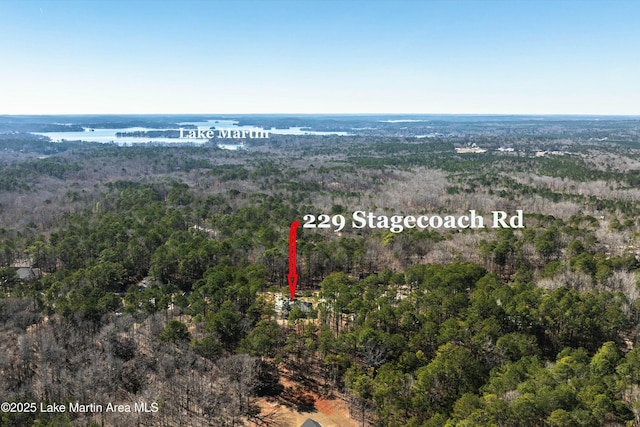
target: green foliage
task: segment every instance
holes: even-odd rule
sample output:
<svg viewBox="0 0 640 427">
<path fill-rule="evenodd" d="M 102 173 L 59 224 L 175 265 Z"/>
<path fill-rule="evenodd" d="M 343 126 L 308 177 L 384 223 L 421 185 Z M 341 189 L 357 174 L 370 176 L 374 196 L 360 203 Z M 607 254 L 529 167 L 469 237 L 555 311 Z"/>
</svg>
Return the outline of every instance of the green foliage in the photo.
<svg viewBox="0 0 640 427">
<path fill-rule="evenodd" d="M 232 302 L 226 300 L 218 310 L 210 315 L 207 320 L 207 331 L 215 333 L 218 337 L 221 343 L 228 349 L 232 348 L 240 339 L 241 337 L 240 321 L 241 317 Z"/>
<path fill-rule="evenodd" d="M 19 278 L 17 273 L 15 269 L 9 267 L 0 268 L 0 287 L 5 294 L 18 283 Z"/>
<path fill-rule="evenodd" d="M 275 322 L 263 321 L 259 321 L 247 336 L 240 342 L 240 348 L 242 351 L 255 356 L 276 357 L 281 351 L 284 340 L 284 334 L 281 328 Z"/>
<path fill-rule="evenodd" d="M 0 320 L 10 333 L 30 327 L 44 314 L 95 335 L 102 323 L 136 322 L 134 331 L 152 316 L 174 318 L 164 327 L 150 325 L 168 354 L 193 358 L 195 366 L 213 366 L 200 357 L 219 363 L 233 353 L 247 353 L 270 362 L 259 368 L 260 394 L 279 394 L 277 366 L 284 366 L 305 380 L 349 391 L 355 407 L 383 426 L 595 426 L 632 421 L 633 415 L 629 395 L 640 382 L 640 354 L 633 339 L 640 317 L 640 302 L 629 300 L 636 290 L 627 283 L 639 266 L 633 237 L 637 234 L 639 206 L 621 185 L 635 185 L 639 171 L 617 170 L 606 155 L 593 163 L 580 156 L 528 159 L 531 144 L 549 148 L 557 138 L 528 134 L 517 158 L 494 154 L 466 157 L 453 153 L 453 145 L 467 142 L 457 137 L 420 141 L 409 138 L 354 138 L 349 145 L 337 140 L 275 140 L 262 146 L 268 153 L 224 153 L 206 148 L 96 148 L 75 156 L 7 163 L 0 169 L 0 185 L 6 192 L 35 191 L 38 182 L 70 183 L 37 212 L 49 213 L 50 204 L 64 204 L 51 219 L 30 218 L 31 223 L 20 230 L 0 230 L 0 265 L 8 266 L 23 254 L 47 274 L 37 282 L 17 282 L 14 269 L 0 268 L 0 287 L 8 297 L 0 300 Z M 483 230 L 474 235 L 436 231 L 405 230 L 402 234 L 365 230 L 335 233 L 300 228 L 298 236 L 299 286 L 317 310 L 307 314 L 294 304 L 286 323 L 273 309 L 273 292 L 286 286 L 288 226 L 307 213 L 347 214 L 358 206 L 385 211 L 391 202 L 380 197 L 402 180 L 408 187 L 435 168 L 442 178 L 437 184 L 437 206 L 407 196 L 405 209 L 448 211 L 467 195 L 510 206 L 541 206 L 545 214 L 526 211 L 524 230 Z M 99 174 L 98 165 L 114 166 L 131 170 L 131 162 L 143 162 L 148 175 L 115 174 L 93 188 L 79 186 L 74 177 Z M 128 369 L 140 355 L 134 342 L 108 340 L 105 344 Z M 2 414 L 1 425 L 47 425 L 55 420 Z M 594 291 L 571 289 L 570 277 L 590 277 Z M 617 190 L 605 195 L 588 184 L 598 178 Z M 26 376 L 37 361 L 25 370 L 7 369 L 28 389 Z M 606 247 L 602 231 L 612 233 L 611 243 L 623 237 L 626 247 Z M 517 140 L 503 134 L 480 140 L 488 145 Z M 313 156 L 313 163 L 283 155 L 279 150 Z M 536 287 L 539 279 L 551 279 L 554 290 Z M 13 317 L 14 306 L 24 303 L 31 308 Z M 424 263 L 439 256 L 450 261 L 445 265 Z M 137 390 L 142 383 L 135 383 L 124 390 Z M 609 285 L 626 294 L 605 291 Z"/>
<path fill-rule="evenodd" d="M 164 343 L 175 343 L 175 342 L 188 340 L 190 334 L 189 334 L 187 326 L 183 323 L 177 320 L 170 320 L 166 326 L 159 336 L 159 340 Z"/>
<path fill-rule="evenodd" d="M 194 350 L 198 354 L 203 357 L 212 360 L 217 360 L 221 356 L 223 352 L 223 348 L 216 337 L 212 335 L 206 335 L 203 339 L 193 338 L 190 345 Z"/>
</svg>

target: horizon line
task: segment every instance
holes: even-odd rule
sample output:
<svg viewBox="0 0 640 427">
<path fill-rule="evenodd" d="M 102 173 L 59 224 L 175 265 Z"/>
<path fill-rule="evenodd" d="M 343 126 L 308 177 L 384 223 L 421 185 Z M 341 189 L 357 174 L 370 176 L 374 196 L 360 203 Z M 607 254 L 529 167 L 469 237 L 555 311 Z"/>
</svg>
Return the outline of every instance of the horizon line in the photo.
<svg viewBox="0 0 640 427">
<path fill-rule="evenodd" d="M 640 113 L 454 113 L 450 112 L 428 113 L 407 112 L 405 113 L 390 112 L 346 113 L 342 112 L 334 113 L 325 112 L 305 113 L 283 112 L 276 112 L 267 113 L 263 112 L 247 113 L 232 112 L 222 113 L 218 112 L 204 113 L 174 113 L 166 112 L 144 113 L 132 113 L 128 112 L 124 113 L 110 112 L 112 113 L 0 113 L 0 117 L 18 117 L 22 116 L 39 117 L 62 116 L 454 116 L 559 116 L 582 117 L 635 117 L 640 118 Z"/>
</svg>

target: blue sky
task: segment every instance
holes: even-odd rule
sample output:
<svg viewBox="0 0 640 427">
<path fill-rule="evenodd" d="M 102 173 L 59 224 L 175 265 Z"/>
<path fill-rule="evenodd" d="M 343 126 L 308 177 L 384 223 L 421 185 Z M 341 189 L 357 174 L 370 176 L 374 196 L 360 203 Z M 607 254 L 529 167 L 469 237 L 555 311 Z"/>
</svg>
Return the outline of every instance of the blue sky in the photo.
<svg viewBox="0 0 640 427">
<path fill-rule="evenodd" d="M 305 0 L 291 1 L 135 1 L 18 1 L 0 1 L 0 114 L 179 113 L 464 113 L 487 114 L 640 114 L 640 0 L 594 1 L 461 1 Z"/>
</svg>

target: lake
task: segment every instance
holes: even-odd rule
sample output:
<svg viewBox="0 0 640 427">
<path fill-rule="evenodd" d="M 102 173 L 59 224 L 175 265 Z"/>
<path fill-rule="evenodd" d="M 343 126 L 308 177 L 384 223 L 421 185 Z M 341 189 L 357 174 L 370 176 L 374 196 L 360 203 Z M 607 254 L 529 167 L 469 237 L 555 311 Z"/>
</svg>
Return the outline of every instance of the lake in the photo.
<svg viewBox="0 0 640 427">
<path fill-rule="evenodd" d="M 117 133 L 136 132 L 161 131 L 173 130 L 178 131 L 178 128 L 168 129 L 164 129 L 140 127 L 125 128 L 113 129 L 109 128 L 105 129 L 92 129 L 86 128 L 82 131 L 66 132 L 34 132 L 34 134 L 49 137 L 53 142 L 72 141 L 81 141 L 101 143 L 114 143 L 120 145 L 145 144 L 145 143 L 162 144 L 182 144 L 186 143 L 195 144 L 204 144 L 206 140 L 199 138 L 184 138 L 152 137 L 144 136 L 140 137 L 128 136 L 120 137 L 116 136 Z M 185 126 L 189 125 L 208 129 L 212 127 L 219 129 L 241 130 L 252 131 L 267 131 L 272 134 L 289 135 L 332 135 L 345 136 L 350 134 L 347 132 L 325 132 L 304 130 L 300 127 L 292 127 L 285 129 L 265 129 L 261 127 L 251 126 L 239 126 L 237 121 L 233 120 L 208 120 L 199 122 L 187 122 L 179 123 L 179 126 Z"/>
</svg>

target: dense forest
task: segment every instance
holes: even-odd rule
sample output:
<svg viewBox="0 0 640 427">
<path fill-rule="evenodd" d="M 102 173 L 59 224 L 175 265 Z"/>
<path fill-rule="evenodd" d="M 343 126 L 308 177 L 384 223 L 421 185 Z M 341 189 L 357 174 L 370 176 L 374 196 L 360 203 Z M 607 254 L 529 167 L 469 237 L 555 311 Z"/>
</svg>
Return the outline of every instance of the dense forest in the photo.
<svg viewBox="0 0 640 427">
<path fill-rule="evenodd" d="M 276 135 L 248 144 L 248 150 L 228 151 L 214 146 L 131 146 L 71 142 L 55 143 L 19 130 L 0 134 L 0 396 L 7 402 L 126 404 L 145 402 L 157 404 L 157 412 L 1 412 L 0 426 L 142 425 L 151 426 L 295 426 L 278 408 L 313 416 L 321 413 L 317 398 L 344 402 L 352 426 L 514 426 L 640 426 L 640 281 L 640 220 L 640 121 L 623 119 L 607 121 L 436 122 L 440 134 L 429 138 L 407 137 L 396 123 L 385 128 L 383 136 L 362 134 L 346 136 Z M 308 214 L 346 215 L 358 209 L 384 214 L 463 214 L 471 209 L 488 216 L 492 210 L 524 211 L 524 229 L 408 230 L 396 234 L 384 229 L 299 229 L 297 242 L 299 283 L 295 301 L 288 300 L 288 226 Z M 456 147 L 482 146 L 487 152 L 459 154 Z M 325 118 L 316 128 L 327 129 L 336 122 Z M 298 119 L 282 120 L 286 126 L 301 126 Z"/>
</svg>

